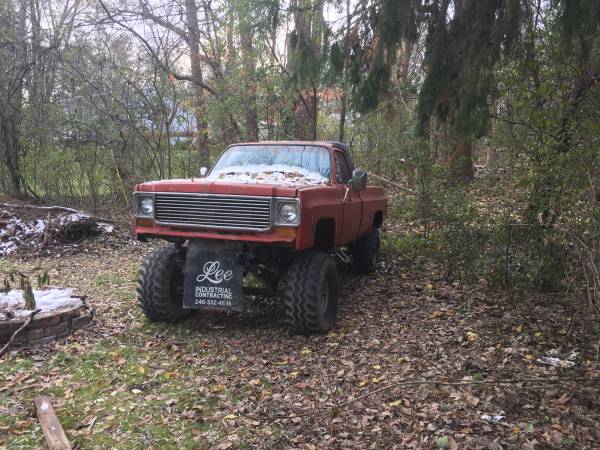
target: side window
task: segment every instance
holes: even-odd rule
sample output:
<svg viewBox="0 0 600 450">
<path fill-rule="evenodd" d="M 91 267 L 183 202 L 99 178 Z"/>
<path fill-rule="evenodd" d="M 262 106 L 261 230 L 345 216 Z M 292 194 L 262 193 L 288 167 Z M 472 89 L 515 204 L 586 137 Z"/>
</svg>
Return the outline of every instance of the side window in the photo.
<svg viewBox="0 0 600 450">
<path fill-rule="evenodd" d="M 350 169 L 347 161 L 345 157 L 342 153 L 335 151 L 336 167 L 336 182 L 345 184 L 350 181 L 351 177 Z"/>
</svg>

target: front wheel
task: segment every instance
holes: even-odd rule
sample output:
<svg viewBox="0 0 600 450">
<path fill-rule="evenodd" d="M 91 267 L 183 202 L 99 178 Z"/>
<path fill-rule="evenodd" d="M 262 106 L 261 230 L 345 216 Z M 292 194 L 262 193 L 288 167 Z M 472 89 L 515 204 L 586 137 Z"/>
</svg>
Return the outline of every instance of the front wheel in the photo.
<svg viewBox="0 0 600 450">
<path fill-rule="evenodd" d="M 299 334 L 306 335 L 324 333 L 333 328 L 337 315 L 338 291 L 338 281 L 337 270 L 334 259 L 328 254 L 310 251 L 296 255 L 291 265 L 284 280 L 284 286 L 281 293 L 286 311 L 286 321 L 290 334 Z"/>
<path fill-rule="evenodd" d="M 155 250 L 146 257 L 139 273 L 137 289 L 139 304 L 145 315 L 152 321 L 174 322 L 186 318 L 192 314 L 193 310 L 183 308 L 183 273 L 182 264 L 179 260 L 179 249 L 173 245 L 168 245 Z"/>
</svg>

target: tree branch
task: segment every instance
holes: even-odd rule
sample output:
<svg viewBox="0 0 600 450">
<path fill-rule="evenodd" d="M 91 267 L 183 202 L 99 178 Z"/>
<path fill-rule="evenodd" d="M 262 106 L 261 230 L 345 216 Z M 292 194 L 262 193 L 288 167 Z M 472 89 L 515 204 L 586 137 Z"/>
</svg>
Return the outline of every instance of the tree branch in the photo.
<svg viewBox="0 0 600 450">
<path fill-rule="evenodd" d="M 183 75 L 174 71 L 161 61 L 157 54 L 148 41 L 139 33 L 134 29 L 116 18 L 108 9 L 102 0 L 98 0 L 102 8 L 110 20 L 117 25 L 130 32 L 140 40 L 148 52 L 159 66 L 160 68 L 169 73 L 176 79 L 182 81 L 188 81 L 198 85 L 211 94 L 216 96 L 216 91 L 210 86 L 203 82 L 201 82 L 188 75 Z"/>
<path fill-rule="evenodd" d="M 13 333 L 8 341 L 0 351 L 0 357 L 4 354 L 9 347 L 20 332 L 24 330 L 31 322 L 36 314 L 42 310 L 38 309 L 37 309 L 32 312 L 20 327 Z"/>
</svg>

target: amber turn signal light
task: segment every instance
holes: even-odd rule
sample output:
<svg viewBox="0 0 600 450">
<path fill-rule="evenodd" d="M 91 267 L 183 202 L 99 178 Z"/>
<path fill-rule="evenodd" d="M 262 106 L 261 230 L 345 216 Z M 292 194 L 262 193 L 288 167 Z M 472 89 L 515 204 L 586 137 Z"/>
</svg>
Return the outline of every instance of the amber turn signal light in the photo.
<svg viewBox="0 0 600 450">
<path fill-rule="evenodd" d="M 297 232 L 296 228 L 292 227 L 280 227 L 276 228 L 275 233 L 278 237 L 290 238 L 294 238 L 297 236 Z"/>
<path fill-rule="evenodd" d="M 154 223 L 153 219 L 138 218 L 137 220 L 136 218 L 136 226 L 143 227 L 153 227 Z"/>
</svg>

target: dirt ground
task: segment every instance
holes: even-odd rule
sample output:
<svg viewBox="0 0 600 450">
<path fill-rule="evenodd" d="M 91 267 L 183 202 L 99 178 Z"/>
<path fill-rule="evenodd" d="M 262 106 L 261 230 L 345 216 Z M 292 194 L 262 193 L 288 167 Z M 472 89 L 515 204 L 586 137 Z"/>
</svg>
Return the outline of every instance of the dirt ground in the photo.
<svg viewBox="0 0 600 450">
<path fill-rule="evenodd" d="M 278 303 L 249 300 L 247 311 L 240 314 L 217 313 L 201 315 L 177 325 L 147 323 L 136 304 L 136 276 L 141 261 L 151 246 L 103 237 L 76 254 L 67 253 L 21 260 L 15 255 L 0 261 L 0 277 L 12 269 L 33 272 L 48 269 L 51 284 L 74 287 L 95 309 L 94 325 L 53 345 L 35 349 L 13 349 L 0 359 L 0 446 L 11 449 L 44 447 L 43 434 L 35 416 L 32 399 L 39 394 L 54 396 L 57 413 L 71 442 L 82 448 L 267 448 L 463 448 L 510 449 L 600 448 L 600 405 L 596 346 L 567 334 L 570 313 L 558 298 L 489 291 L 484 285 L 467 288 L 458 282 L 443 281 L 441 269 L 430 261 L 409 261 L 388 256 L 382 259 L 378 271 L 370 276 L 354 276 L 342 269 L 342 287 L 338 326 L 326 336 L 287 336 Z M 553 366 L 545 358 L 550 350 L 563 366 L 572 365 L 566 358 L 574 352 L 572 367 Z"/>
</svg>

